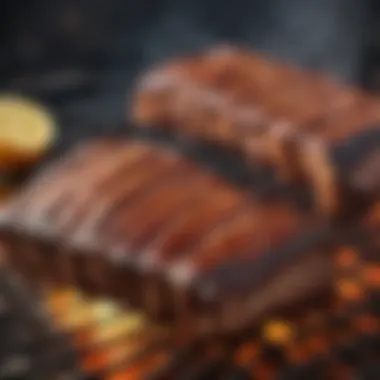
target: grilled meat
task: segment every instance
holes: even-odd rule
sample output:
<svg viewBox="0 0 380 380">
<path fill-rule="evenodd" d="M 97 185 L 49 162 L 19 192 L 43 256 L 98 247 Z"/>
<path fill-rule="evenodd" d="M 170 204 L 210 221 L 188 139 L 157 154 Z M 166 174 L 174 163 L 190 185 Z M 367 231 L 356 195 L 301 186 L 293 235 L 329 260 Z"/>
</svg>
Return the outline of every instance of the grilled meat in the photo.
<svg viewBox="0 0 380 380">
<path fill-rule="evenodd" d="M 361 160 L 369 141 L 379 141 L 380 102 L 363 92 L 332 81 L 316 73 L 303 71 L 284 64 L 280 64 L 243 50 L 227 48 L 216 48 L 196 57 L 174 61 L 147 74 L 139 83 L 132 107 L 132 119 L 140 125 L 161 127 L 199 139 L 209 141 L 241 152 L 253 163 L 268 164 L 275 167 L 282 177 L 304 181 L 311 186 L 315 194 L 315 202 L 318 208 L 328 214 L 338 215 L 345 207 L 351 194 L 348 177 L 353 164 Z"/>
<path fill-rule="evenodd" d="M 1 213 L 1 228 L 6 247 L 6 260 L 29 279 L 44 284 L 62 283 L 75 286 L 91 294 L 110 296 L 143 310 L 158 320 L 172 320 L 191 336 L 233 331 L 243 327 L 271 312 L 315 295 L 328 288 L 332 279 L 330 250 L 334 249 L 330 240 L 330 229 L 308 214 L 299 212 L 284 202 L 263 202 L 225 182 L 173 152 L 144 143 L 123 141 L 95 141 L 66 155 L 31 181 L 20 196 Z"/>
</svg>

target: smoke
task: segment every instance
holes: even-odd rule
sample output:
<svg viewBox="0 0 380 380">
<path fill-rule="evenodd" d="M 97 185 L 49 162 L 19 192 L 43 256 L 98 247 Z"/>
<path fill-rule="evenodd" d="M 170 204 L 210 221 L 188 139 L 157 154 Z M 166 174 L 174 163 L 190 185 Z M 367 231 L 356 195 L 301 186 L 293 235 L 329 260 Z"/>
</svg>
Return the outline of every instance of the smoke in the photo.
<svg viewBox="0 0 380 380">
<path fill-rule="evenodd" d="M 263 52 L 268 55 L 303 66 L 320 69 L 348 81 L 355 81 L 360 73 L 364 50 L 368 44 L 370 5 L 369 0 L 166 0 L 156 2 L 143 0 L 58 0 L 52 1 L 2 0 L 3 10 L 1 14 L 0 78 L 2 87 L 37 96 L 53 104 L 63 117 L 64 122 L 76 127 L 68 126 L 67 136 L 69 140 L 81 130 L 87 134 L 92 127 L 77 127 L 80 123 L 112 125 L 122 118 L 126 95 L 132 88 L 135 76 L 153 65 L 184 53 L 193 52 L 218 43 L 229 42 L 249 47 Z M 60 77 L 50 83 L 61 83 L 59 87 L 41 85 L 48 81 L 40 76 L 47 75 Z M 77 78 L 83 76 L 79 82 L 63 82 L 63 78 Z M 69 69 L 74 75 L 61 74 Z M 80 82 L 83 89 L 76 88 Z"/>
<path fill-rule="evenodd" d="M 274 0 L 252 1 L 242 0 L 208 1 L 194 0 L 181 7 L 178 2 L 170 6 L 147 30 L 142 42 L 144 65 L 187 51 L 192 51 L 217 42 L 226 41 L 245 45 L 282 59 L 291 61 L 302 66 L 317 68 L 347 80 L 354 80 L 359 69 L 364 47 L 366 43 L 368 23 L 368 5 L 365 1 L 351 0 Z"/>
</svg>

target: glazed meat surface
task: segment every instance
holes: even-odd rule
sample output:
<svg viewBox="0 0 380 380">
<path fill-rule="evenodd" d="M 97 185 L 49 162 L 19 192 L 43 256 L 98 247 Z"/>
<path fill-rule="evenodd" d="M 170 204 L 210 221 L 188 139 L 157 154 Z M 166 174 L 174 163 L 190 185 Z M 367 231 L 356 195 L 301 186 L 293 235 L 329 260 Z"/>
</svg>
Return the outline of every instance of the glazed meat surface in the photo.
<svg viewBox="0 0 380 380">
<path fill-rule="evenodd" d="M 340 178 L 349 175 L 345 159 L 335 154 L 336 150 L 345 150 L 348 157 L 354 148 L 344 148 L 356 142 L 355 151 L 361 150 L 363 133 L 379 135 L 377 125 L 380 120 L 380 101 L 361 91 L 333 81 L 317 73 L 305 71 L 264 58 L 248 51 L 224 47 L 214 49 L 194 57 L 179 59 L 146 74 L 138 84 L 132 107 L 132 118 L 140 126 L 155 126 L 238 150 L 254 164 L 271 164 L 283 178 L 301 180 L 313 186 L 317 208 L 329 214 L 339 214 L 349 201 L 342 196 L 350 180 Z"/>
<path fill-rule="evenodd" d="M 61 282 L 79 287 L 92 294 L 112 296 L 146 311 L 156 318 L 175 318 L 195 334 L 237 328 L 267 311 L 274 309 L 284 296 L 283 292 L 291 292 L 293 302 L 320 292 L 329 285 L 330 271 L 329 248 L 320 248 L 321 243 L 326 244 L 328 233 L 324 226 L 308 214 L 300 213 L 284 202 L 262 202 L 185 159 L 177 153 L 145 143 L 133 141 L 104 142 L 96 140 L 66 155 L 36 176 L 17 199 L 1 213 L 2 234 L 6 245 L 8 262 L 32 281 L 40 284 Z M 242 314 L 232 318 L 224 314 L 224 301 L 209 294 L 205 289 L 212 287 L 225 289 L 224 281 L 228 282 L 228 301 L 242 302 Z M 260 283 L 275 286 L 270 304 L 263 303 L 252 311 L 243 309 L 246 299 L 254 294 L 258 297 L 269 285 L 257 285 L 257 268 L 264 268 L 259 271 Z M 216 275 L 218 268 L 228 267 L 231 262 L 245 268 L 252 268 L 252 276 L 247 276 L 245 286 L 237 286 L 240 280 L 229 275 Z M 320 234 L 317 240 L 300 249 L 296 243 L 306 234 Z M 288 273 L 292 273 L 293 281 L 279 290 L 274 284 Z M 270 258 L 271 266 L 263 265 Z M 214 323 L 220 317 L 222 322 Z"/>
</svg>

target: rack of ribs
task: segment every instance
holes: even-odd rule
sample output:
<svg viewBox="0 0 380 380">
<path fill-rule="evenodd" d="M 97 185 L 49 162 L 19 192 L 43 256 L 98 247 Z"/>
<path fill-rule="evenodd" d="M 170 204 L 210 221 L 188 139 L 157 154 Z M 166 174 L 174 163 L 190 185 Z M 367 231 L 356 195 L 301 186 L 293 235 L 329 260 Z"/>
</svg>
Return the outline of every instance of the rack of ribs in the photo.
<svg viewBox="0 0 380 380">
<path fill-rule="evenodd" d="M 0 221 L 1 237 L 5 247 L 5 260 L 34 284 L 44 287 L 60 284 L 72 285 L 91 295 L 111 297 L 145 312 L 157 321 L 171 321 L 192 336 L 233 332 L 285 307 L 298 303 L 331 288 L 332 274 L 332 261 L 330 253 L 334 248 L 333 228 L 308 213 L 298 211 L 280 200 L 261 202 L 251 194 L 231 185 L 167 148 L 132 140 L 126 141 L 97 140 L 80 145 L 37 174 L 14 200 L 2 209 Z"/>
<path fill-rule="evenodd" d="M 226 47 L 217 47 L 206 52 L 170 62 L 149 72 L 138 82 L 131 112 L 133 121 L 138 125 L 161 128 L 193 138 L 214 143 L 240 151 L 252 164 L 267 165 L 275 168 L 280 176 L 288 180 L 300 180 L 310 186 L 313 192 L 317 209 L 329 215 L 340 215 L 352 195 L 348 177 L 353 166 L 379 143 L 380 102 L 363 91 L 334 81 L 319 74 L 276 62 L 245 50 Z"/>
</svg>

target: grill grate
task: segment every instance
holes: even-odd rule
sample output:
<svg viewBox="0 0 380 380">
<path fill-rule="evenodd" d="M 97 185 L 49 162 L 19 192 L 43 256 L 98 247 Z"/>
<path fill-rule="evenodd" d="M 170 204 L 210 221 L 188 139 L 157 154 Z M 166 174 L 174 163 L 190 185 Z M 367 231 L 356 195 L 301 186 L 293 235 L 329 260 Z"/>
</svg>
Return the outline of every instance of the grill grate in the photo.
<svg viewBox="0 0 380 380">
<path fill-rule="evenodd" d="M 225 380 L 254 379 L 267 380 L 328 379 L 378 379 L 380 352 L 380 298 L 377 292 L 373 292 L 367 301 L 350 305 L 350 314 L 346 305 L 332 308 L 315 310 L 295 320 L 271 321 L 272 327 L 267 324 L 263 330 L 252 330 L 237 338 L 214 338 L 207 342 L 196 342 L 190 347 L 178 349 L 179 344 L 168 339 L 168 331 L 151 324 L 136 312 L 118 308 L 107 301 L 90 300 L 70 289 L 45 292 L 41 300 L 30 293 L 21 279 L 3 268 L 0 275 L 0 380 L 26 379 L 47 380 L 53 379 L 66 380 L 132 380 L 136 379 L 159 380 L 179 379 L 188 380 L 216 379 Z M 276 344 L 267 337 L 277 335 Z M 343 260 L 339 257 L 338 264 Z"/>
</svg>

